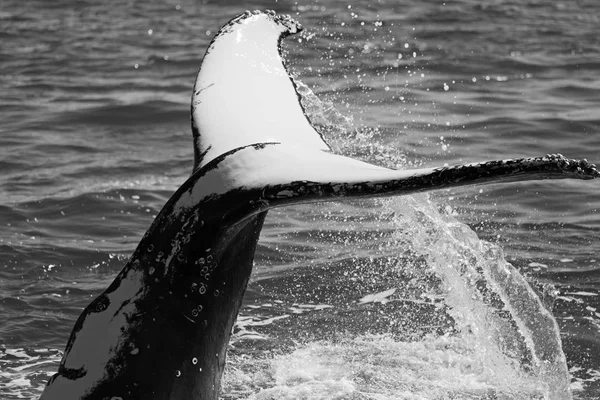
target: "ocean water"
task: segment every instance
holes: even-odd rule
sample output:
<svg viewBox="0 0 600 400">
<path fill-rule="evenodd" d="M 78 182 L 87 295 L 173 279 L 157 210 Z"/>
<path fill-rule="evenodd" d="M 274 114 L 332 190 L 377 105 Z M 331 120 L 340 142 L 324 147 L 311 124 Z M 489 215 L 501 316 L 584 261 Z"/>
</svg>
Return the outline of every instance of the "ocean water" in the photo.
<svg viewBox="0 0 600 400">
<path fill-rule="evenodd" d="M 591 0 L 554 2 L 536 0 L 452 1 L 221 1 L 28 1 L 1 0 L 0 15 L 0 399 L 36 398 L 56 369 L 72 326 L 83 308 L 113 280 L 164 203 L 191 173 L 193 156 L 189 119 L 189 104 L 194 77 L 206 47 L 221 25 L 246 9 L 271 9 L 294 16 L 306 30 L 282 43 L 292 74 L 307 86 L 301 90 L 307 111 L 336 151 L 382 165 L 409 168 L 558 153 L 599 163 L 600 139 L 600 3 Z M 230 345 L 222 397 L 231 399 L 600 399 L 600 207 L 598 182 L 565 180 L 461 188 L 401 198 L 281 208 L 269 213 L 259 243 L 253 275 Z"/>
</svg>

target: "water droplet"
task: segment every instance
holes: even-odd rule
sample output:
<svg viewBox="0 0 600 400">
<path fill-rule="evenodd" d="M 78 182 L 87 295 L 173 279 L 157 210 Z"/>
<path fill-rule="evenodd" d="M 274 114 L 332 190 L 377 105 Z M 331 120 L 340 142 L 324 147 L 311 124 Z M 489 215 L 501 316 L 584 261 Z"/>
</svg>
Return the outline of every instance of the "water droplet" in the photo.
<svg viewBox="0 0 600 400">
<path fill-rule="evenodd" d="M 206 292 L 206 287 L 203 285 L 201 285 L 199 289 L 199 293 L 201 294 L 205 294 Z"/>
<path fill-rule="evenodd" d="M 217 297 L 218 297 L 220 293 L 218 289 L 216 291 L 215 289 L 214 296 Z"/>
<path fill-rule="evenodd" d="M 154 245 L 152 244 L 150 244 L 147 249 L 147 252 L 152 252 L 154 249 Z"/>
<path fill-rule="evenodd" d="M 192 357 L 192 362 L 195 366 L 198 362 L 198 359 L 195 357 L 193 359 Z"/>
<path fill-rule="evenodd" d="M 202 305 L 198 305 L 197 309 L 199 312 L 202 311 L 203 307 Z"/>
<path fill-rule="evenodd" d="M 192 311 L 192 315 L 193 317 L 197 317 L 198 315 L 198 311 L 197 309 L 193 309 Z"/>
<path fill-rule="evenodd" d="M 205 276 L 205 280 L 207 280 L 207 282 L 210 278 L 210 274 L 206 273 Z"/>
<path fill-rule="evenodd" d="M 180 377 L 181 375 L 181 371 L 178 370 L 177 369 L 175 373 L 176 377 Z"/>
</svg>

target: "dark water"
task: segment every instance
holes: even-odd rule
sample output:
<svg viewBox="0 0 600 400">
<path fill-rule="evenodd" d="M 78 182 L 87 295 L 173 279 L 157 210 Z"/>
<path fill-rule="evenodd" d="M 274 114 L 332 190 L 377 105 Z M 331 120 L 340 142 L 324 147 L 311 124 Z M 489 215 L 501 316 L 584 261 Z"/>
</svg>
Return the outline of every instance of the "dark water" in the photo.
<svg viewBox="0 0 600 400">
<path fill-rule="evenodd" d="M 300 36 L 283 42 L 292 71 L 322 100 L 308 99 L 313 118 L 329 126 L 327 138 L 338 150 L 382 165 L 408 167 L 558 153 L 597 162 L 600 145 L 600 3 L 593 1 L 441 1 L 175 2 L 4 1 L 0 1 L 0 327 L 0 399 L 35 398 L 56 368 L 75 319 L 85 305 L 112 281 L 163 204 L 191 172 L 193 158 L 188 113 L 193 80 L 206 46 L 222 24 L 245 9 L 268 8 L 295 16 L 307 30 Z M 446 191 L 403 199 L 288 208 L 270 212 L 257 250 L 255 271 L 230 351 L 230 367 L 224 381 L 225 398 L 416 399 L 492 399 L 569 398 L 592 399 L 600 398 L 600 237 L 598 182 L 549 181 Z M 505 260 L 522 273 L 557 321 L 569 375 L 558 367 L 551 373 L 536 365 L 536 346 L 561 346 L 551 328 L 537 332 L 522 324 L 512 328 L 497 315 L 507 311 L 515 321 L 526 321 L 527 311 L 538 304 L 530 291 L 516 291 L 520 277 L 510 283 L 515 299 L 493 283 L 494 271 L 511 271 Z M 477 297 L 467 283 L 474 277 L 485 281 L 502 299 L 504 307 Z M 463 276 L 448 266 L 462 265 Z"/>
</svg>

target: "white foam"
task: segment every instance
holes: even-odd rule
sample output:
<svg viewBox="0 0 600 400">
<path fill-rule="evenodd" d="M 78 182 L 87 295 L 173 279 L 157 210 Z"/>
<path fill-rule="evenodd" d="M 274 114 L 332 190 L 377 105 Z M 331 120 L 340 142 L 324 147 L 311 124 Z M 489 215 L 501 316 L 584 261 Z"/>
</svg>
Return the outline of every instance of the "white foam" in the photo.
<svg viewBox="0 0 600 400">
<path fill-rule="evenodd" d="M 233 356 L 224 376 L 224 395 L 235 386 L 239 398 L 257 399 L 321 399 L 364 398 L 382 400 L 452 398 L 471 399 L 480 398 L 493 393 L 504 399 L 523 399 L 541 397 L 547 388 L 543 383 L 533 381 L 511 369 L 493 370 L 487 369 L 486 354 L 473 346 L 474 342 L 466 338 L 447 336 L 434 338 L 429 337 L 419 342 L 402 342 L 385 335 L 365 335 L 353 339 L 349 338 L 334 343 L 329 341 L 313 342 L 300 346 L 291 353 L 261 361 Z"/>
</svg>

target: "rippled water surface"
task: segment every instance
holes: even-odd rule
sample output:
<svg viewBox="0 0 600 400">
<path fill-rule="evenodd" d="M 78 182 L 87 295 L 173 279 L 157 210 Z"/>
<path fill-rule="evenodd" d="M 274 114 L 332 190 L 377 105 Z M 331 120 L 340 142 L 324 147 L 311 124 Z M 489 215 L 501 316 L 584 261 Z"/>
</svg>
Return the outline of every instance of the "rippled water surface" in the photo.
<svg viewBox="0 0 600 400">
<path fill-rule="evenodd" d="M 271 9 L 294 16 L 306 31 L 282 42 L 292 73 L 309 87 L 304 93 L 307 110 L 336 150 L 381 165 L 406 168 L 558 153 L 599 163 L 600 139 L 600 4 L 596 1 L 321 1 L 299 2 L 126 1 L 120 2 L 3 0 L 0 9 L 0 399 L 37 398 L 49 376 L 55 372 L 73 323 L 83 308 L 113 280 L 160 209 L 191 172 L 193 155 L 189 125 L 189 103 L 194 77 L 208 43 L 222 24 L 246 9 Z M 222 394 L 227 399 L 563 399 L 596 399 L 600 397 L 600 228 L 598 182 L 565 180 L 466 188 L 398 199 L 295 207 L 270 211 L 258 246 L 253 277 L 234 333 Z"/>
</svg>

